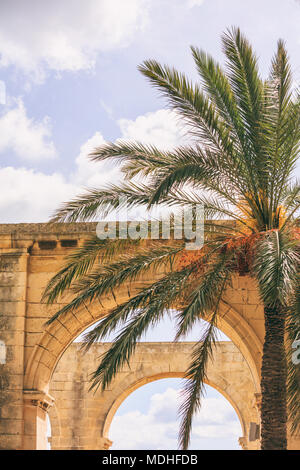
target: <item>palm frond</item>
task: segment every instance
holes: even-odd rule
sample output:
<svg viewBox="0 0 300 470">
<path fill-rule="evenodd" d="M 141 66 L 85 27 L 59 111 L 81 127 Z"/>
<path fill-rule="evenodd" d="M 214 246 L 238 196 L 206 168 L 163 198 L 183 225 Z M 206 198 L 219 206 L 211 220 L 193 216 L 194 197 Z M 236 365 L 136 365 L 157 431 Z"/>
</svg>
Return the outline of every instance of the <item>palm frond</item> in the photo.
<svg viewBox="0 0 300 470">
<path fill-rule="evenodd" d="M 160 280 L 141 290 L 142 291 L 128 301 L 112 310 L 109 315 L 98 324 L 93 331 L 86 333 L 84 340 L 84 348 L 87 349 L 96 341 L 104 337 L 109 333 L 115 331 L 120 324 L 124 325 L 120 333 L 114 341 L 111 347 L 104 355 L 99 366 L 92 376 L 93 381 L 92 388 L 101 386 L 101 390 L 105 390 L 117 373 L 129 360 L 135 349 L 136 343 L 147 330 L 150 326 L 154 326 L 171 307 L 174 306 L 174 302 L 182 296 L 182 289 L 186 287 L 190 281 L 190 277 L 194 270 L 194 266 L 188 266 L 180 270 L 170 273 L 165 276 Z"/>
<path fill-rule="evenodd" d="M 182 392 L 183 402 L 179 410 L 181 418 L 179 437 L 179 447 L 184 450 L 188 449 L 192 428 L 192 420 L 196 412 L 199 411 L 204 390 L 204 384 L 206 377 L 206 371 L 208 360 L 213 357 L 213 346 L 216 340 L 216 328 L 217 311 L 215 311 L 206 330 L 203 335 L 199 343 L 198 342 L 192 355 L 192 361 L 185 375 L 185 384 Z"/>
<path fill-rule="evenodd" d="M 227 58 L 227 65 L 229 81 L 234 92 L 240 115 L 243 120 L 244 128 L 247 133 L 249 141 L 251 142 L 255 151 L 257 150 L 257 141 L 259 125 L 261 120 L 262 107 L 263 101 L 263 86 L 262 81 L 259 76 L 257 59 L 247 39 L 243 36 L 238 28 L 233 28 L 223 34 L 222 40 L 223 44 L 223 49 Z"/>
<path fill-rule="evenodd" d="M 278 179 L 277 171 L 282 165 L 283 159 L 287 165 L 286 157 L 290 157 L 284 151 L 286 144 L 286 130 L 288 130 L 289 114 L 289 110 L 291 102 L 291 92 L 292 78 L 291 71 L 286 50 L 282 41 L 278 41 L 277 52 L 272 61 L 270 79 L 268 83 L 269 95 L 268 97 L 270 102 L 268 106 L 267 113 L 269 121 L 269 131 L 268 135 L 272 149 L 270 163 L 271 184 L 270 193 L 271 204 L 270 211 L 274 213 L 273 199 L 275 186 Z"/>
<path fill-rule="evenodd" d="M 178 323 L 176 336 L 175 339 L 176 341 L 189 333 L 197 320 L 201 317 L 204 318 L 211 314 L 209 313 L 215 308 L 219 298 L 221 297 L 226 286 L 225 280 L 226 281 L 230 280 L 230 274 L 232 271 L 232 266 L 230 262 L 230 256 L 225 251 L 223 255 L 215 256 L 216 260 L 210 260 L 208 259 L 213 257 L 214 251 L 213 252 L 203 259 L 203 264 L 206 264 L 210 261 L 211 266 L 208 264 L 208 269 L 205 269 L 202 279 L 191 294 L 191 300 L 186 308 L 185 308 L 177 314 Z"/>
<path fill-rule="evenodd" d="M 170 192 L 168 196 L 162 200 L 163 203 L 171 205 L 174 204 L 185 206 L 202 205 L 204 208 L 206 214 L 206 218 L 224 218 L 236 221 L 253 233 L 254 229 L 248 221 L 242 215 L 237 208 L 231 207 L 225 199 L 225 201 L 218 197 L 208 196 L 190 191 L 188 192 L 181 189 L 177 189 L 176 192 Z"/>
<path fill-rule="evenodd" d="M 144 250 L 136 255 L 135 254 L 123 256 L 117 262 L 106 265 L 101 265 L 91 273 L 82 277 L 74 284 L 72 289 L 76 294 L 74 298 L 60 309 L 45 323 L 48 325 L 68 312 L 77 309 L 81 306 L 91 302 L 96 298 L 101 301 L 101 297 L 109 293 L 112 294 L 114 289 L 119 287 L 126 282 L 130 282 L 137 279 L 139 274 L 147 272 L 150 268 L 157 269 L 167 263 L 172 264 L 173 257 L 184 249 L 184 245 L 177 243 L 175 247 L 169 246 L 164 246 L 157 248 L 149 247 L 149 250 Z M 55 292 L 62 288 L 60 282 Z"/>
<path fill-rule="evenodd" d="M 228 129 L 223 121 L 218 115 L 214 107 L 205 95 L 196 84 L 194 85 L 187 79 L 185 75 L 170 67 L 161 65 L 157 62 L 153 60 L 147 60 L 139 68 L 140 72 L 148 78 L 151 84 L 157 88 L 168 100 L 170 107 L 179 113 L 179 114 L 190 128 L 190 133 L 201 139 L 203 143 L 211 146 L 218 151 L 225 151 L 230 154 L 233 146 Z"/>
<path fill-rule="evenodd" d="M 235 205 L 238 198 L 247 197 L 247 194 L 243 188 L 245 182 L 241 173 L 237 171 L 234 160 L 228 157 L 225 159 L 221 154 L 213 152 L 209 149 L 198 146 L 194 146 L 194 148 L 183 147 L 178 149 L 173 162 L 156 172 L 151 179 L 151 186 L 152 194 L 150 200 L 149 206 L 158 203 L 172 191 L 183 187 L 188 183 L 193 187 L 202 190 L 211 191 Z"/>
<path fill-rule="evenodd" d="M 295 281 L 299 268 L 299 253 L 297 241 L 291 239 L 284 231 L 275 230 L 267 232 L 259 239 L 256 250 L 255 262 L 253 268 L 255 274 L 258 281 L 259 290 L 263 302 L 265 306 L 274 306 L 278 303 L 283 306 L 287 306 L 294 294 L 294 289 Z"/>
<path fill-rule="evenodd" d="M 137 185 L 132 182 L 128 182 L 119 185 L 111 184 L 106 185 L 103 189 L 88 189 L 86 193 L 67 203 L 64 203 L 56 212 L 50 222 L 71 222 L 92 220 L 98 217 L 106 217 L 112 211 L 116 209 L 120 210 L 124 208 L 128 209 L 137 205 L 147 205 L 150 197 L 149 188 L 145 185 L 141 184 Z"/>
<path fill-rule="evenodd" d="M 275 188 L 275 196 L 274 203 L 276 207 L 281 199 L 282 195 L 285 191 L 286 187 L 290 184 L 299 157 L 300 145 L 300 91 L 297 92 L 297 97 L 294 101 L 290 101 L 287 107 L 283 121 L 281 134 L 279 161 L 277 168 L 277 173 L 275 179 L 276 183 Z"/>
<path fill-rule="evenodd" d="M 43 293 L 42 300 L 50 304 L 56 301 L 71 285 L 75 280 L 83 276 L 94 267 L 95 263 L 103 263 L 108 262 L 114 257 L 123 252 L 127 249 L 138 245 L 140 241 L 129 238 L 125 239 L 108 239 L 100 240 L 97 236 L 93 236 L 85 241 L 82 247 L 79 248 L 74 251 L 67 257 L 65 266 L 54 276 L 50 280 Z"/>
<path fill-rule="evenodd" d="M 294 212 L 295 208 L 297 212 L 297 210 L 300 204 L 300 182 L 296 180 L 294 184 L 287 185 L 283 193 L 282 194 L 282 199 L 283 200 L 279 201 L 285 209 L 287 213 Z"/>
<path fill-rule="evenodd" d="M 191 47 L 193 57 L 202 80 L 203 88 L 208 94 L 212 101 L 217 107 L 218 111 L 233 133 L 233 138 L 235 145 L 238 145 L 238 152 L 241 153 L 244 151 L 244 132 L 242 122 L 239 113 L 236 100 L 228 78 L 218 63 L 208 54 L 196 47 Z"/>
</svg>

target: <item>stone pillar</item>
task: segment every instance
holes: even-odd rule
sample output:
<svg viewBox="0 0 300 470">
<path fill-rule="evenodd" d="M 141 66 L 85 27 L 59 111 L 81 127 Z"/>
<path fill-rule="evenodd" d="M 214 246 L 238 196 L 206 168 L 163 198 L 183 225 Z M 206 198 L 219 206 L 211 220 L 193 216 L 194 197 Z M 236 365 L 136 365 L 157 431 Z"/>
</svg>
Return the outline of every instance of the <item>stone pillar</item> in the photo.
<svg viewBox="0 0 300 470">
<path fill-rule="evenodd" d="M 254 416 L 253 419 L 253 423 L 255 423 L 258 427 L 259 425 L 258 431 L 258 435 L 257 439 L 249 441 L 248 445 L 248 449 L 251 450 L 260 450 L 260 441 L 261 423 L 260 416 L 261 412 L 262 394 L 260 393 L 254 393 L 253 407 L 256 411 L 258 415 L 258 421 Z M 250 433 L 250 422 L 249 424 L 249 435 Z"/>
<path fill-rule="evenodd" d="M 1 239 L 0 258 L 0 338 L 2 351 L 0 369 L 0 449 L 22 449 L 23 445 L 23 388 L 24 366 L 25 326 L 26 304 L 27 274 L 27 266 L 28 254 L 26 248 L 12 248 L 12 243 L 10 237 L 6 239 Z"/>
<path fill-rule="evenodd" d="M 111 440 L 106 437 L 101 437 L 103 438 L 100 438 L 101 445 L 100 450 L 109 450 L 111 446 L 114 443 Z"/>
<path fill-rule="evenodd" d="M 54 402 L 53 398 L 43 392 L 24 390 L 24 397 L 24 449 L 29 450 L 47 450 L 47 412 Z"/>
<path fill-rule="evenodd" d="M 290 426 L 288 424 L 287 440 L 288 446 L 288 450 L 299 450 L 300 448 L 300 434 L 292 434 L 290 430 Z M 262 398 L 262 394 L 260 393 L 256 393 L 255 396 L 255 404 L 256 408 L 260 416 L 261 410 Z"/>
<path fill-rule="evenodd" d="M 242 450 L 248 450 L 248 441 L 247 437 L 243 436 L 238 439 L 239 445 L 241 446 Z"/>
<path fill-rule="evenodd" d="M 297 435 L 295 434 L 288 433 L 288 450 L 300 450 L 300 434 Z"/>
</svg>

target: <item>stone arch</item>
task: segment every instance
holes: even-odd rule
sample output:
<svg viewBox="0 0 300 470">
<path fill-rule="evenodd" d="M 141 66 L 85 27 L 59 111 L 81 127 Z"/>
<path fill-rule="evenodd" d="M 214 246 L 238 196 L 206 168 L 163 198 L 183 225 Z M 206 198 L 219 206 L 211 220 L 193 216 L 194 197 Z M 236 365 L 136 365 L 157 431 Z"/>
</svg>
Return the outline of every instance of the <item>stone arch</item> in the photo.
<svg viewBox="0 0 300 470">
<path fill-rule="evenodd" d="M 25 377 L 25 389 L 42 391 L 46 393 L 49 391 L 49 384 L 54 370 L 57 363 L 64 352 L 73 341 L 77 337 L 86 329 L 101 319 L 107 314 L 107 310 L 103 313 L 103 307 L 98 306 L 98 310 L 94 305 L 82 308 L 78 311 L 74 312 L 69 312 L 64 318 L 63 322 L 58 319 L 46 328 L 39 341 L 34 348 L 33 352 L 26 368 Z M 218 326 L 233 342 L 241 352 L 250 367 L 257 394 L 260 390 L 260 367 L 262 351 L 262 344 L 253 329 L 241 314 L 234 308 L 228 304 L 221 302 L 219 320 Z M 125 300 L 121 296 L 117 298 L 117 302 L 120 303 Z"/>
<path fill-rule="evenodd" d="M 78 335 L 80 335 L 84 330 L 104 317 L 107 313 L 116 303 L 120 304 L 128 299 L 128 291 L 122 288 L 116 294 L 115 299 L 109 298 L 103 300 L 101 305 L 96 301 L 89 305 L 72 312 L 68 312 L 64 317 L 63 322 L 58 319 L 46 327 L 39 340 L 35 346 L 27 364 L 24 380 L 24 392 L 26 396 L 27 391 L 34 391 L 40 394 L 48 395 L 51 378 L 58 362 L 62 355 Z M 260 368 L 262 349 L 262 345 L 253 328 L 238 309 L 236 304 L 232 306 L 224 300 L 220 306 L 218 327 L 229 337 L 242 353 L 250 369 L 254 386 L 254 393 L 259 393 L 260 389 Z M 31 420 L 32 412 L 28 410 L 24 416 L 25 423 Z"/>
<path fill-rule="evenodd" d="M 10 327 L 1 333 L 1 339 L 5 342 L 7 350 L 6 365 L 12 378 L 11 397 L 18 405 L 18 410 L 13 407 L 7 408 L 8 418 L 7 423 L 2 423 L 0 440 L 3 447 L 11 449 L 44 449 L 45 439 L 38 439 L 39 435 L 44 436 L 45 415 L 51 408 L 53 401 L 48 392 L 49 384 L 57 363 L 75 337 L 88 327 L 102 318 L 116 303 L 112 295 L 101 301 L 103 305 L 97 302 L 67 315 L 63 323 L 57 321 L 45 329 L 42 323 L 63 304 L 52 305 L 49 309 L 41 300 L 45 287 L 50 279 L 63 265 L 65 256 L 69 254 L 71 247 L 82 245 L 96 229 L 96 223 L 60 224 L 5 224 L 0 226 L 1 270 L 2 285 L 1 310 Z M 260 401 L 260 371 L 262 351 L 262 344 L 264 340 L 264 311 L 255 281 L 248 276 L 240 276 L 236 274 L 226 292 L 220 310 L 218 327 L 230 338 L 242 353 L 250 368 L 255 389 L 255 398 L 259 407 Z M 157 280 L 163 272 L 149 272 L 143 277 L 130 284 L 131 294 L 143 283 Z M 127 287 L 122 286 L 116 296 L 117 303 L 123 302 L 128 298 Z M 290 450 L 299 448 L 299 436 L 291 438 L 290 433 L 288 438 Z"/>
<path fill-rule="evenodd" d="M 79 343 L 75 343 L 70 346 L 61 360 L 52 378 L 50 393 L 54 396 L 58 410 L 66 420 L 61 429 L 61 439 L 57 436 L 55 449 L 81 448 L 88 449 L 99 449 L 108 448 L 110 444 L 109 435 L 109 428 L 116 410 L 129 394 L 138 388 L 148 383 L 164 378 L 183 377 L 189 363 L 192 351 L 195 343 L 189 342 L 180 343 L 161 342 L 157 343 L 139 343 L 130 363 L 115 377 L 108 390 L 102 392 L 98 391 L 94 395 L 89 392 L 89 381 L 90 373 L 94 370 L 96 361 L 109 347 L 109 343 L 102 343 L 94 344 L 86 354 L 81 351 Z M 231 403 L 239 418 L 243 434 L 241 438 L 245 444 L 249 445 L 247 437 L 249 432 L 249 422 L 259 422 L 258 410 L 253 406 L 255 388 L 249 367 L 241 354 L 232 342 L 218 342 L 214 356 L 208 366 L 206 383 L 216 389 Z M 80 397 L 64 390 L 74 391 L 79 380 L 81 386 Z M 76 424 L 76 432 L 69 428 L 72 421 Z M 66 404 L 66 395 L 69 399 Z"/>
<path fill-rule="evenodd" d="M 156 375 L 142 378 L 135 382 L 130 386 L 121 392 L 121 393 L 117 398 L 112 404 L 106 416 L 101 432 L 104 438 L 109 439 L 109 430 L 113 419 L 118 409 L 131 393 L 149 383 L 159 380 L 169 378 L 181 378 L 185 377 L 183 373 L 170 372 L 166 372 Z M 247 430 L 247 424 L 244 417 L 241 412 L 239 408 L 232 397 L 224 388 L 223 383 L 225 382 L 223 378 L 219 374 L 219 377 L 215 378 L 215 382 L 206 378 L 205 383 L 215 389 L 231 404 L 235 411 L 239 419 L 243 435 L 246 436 Z"/>
</svg>

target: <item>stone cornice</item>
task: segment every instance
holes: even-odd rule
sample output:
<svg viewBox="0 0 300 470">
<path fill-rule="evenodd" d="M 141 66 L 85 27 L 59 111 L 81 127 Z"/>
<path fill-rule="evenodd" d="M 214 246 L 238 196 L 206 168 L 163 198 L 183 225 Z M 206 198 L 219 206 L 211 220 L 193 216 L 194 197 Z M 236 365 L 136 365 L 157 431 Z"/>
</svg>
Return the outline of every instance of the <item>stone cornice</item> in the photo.
<svg viewBox="0 0 300 470">
<path fill-rule="evenodd" d="M 25 404 L 28 404 L 32 406 L 36 406 L 44 410 L 44 411 L 48 411 L 49 409 L 53 404 L 55 400 L 52 396 L 41 391 L 33 390 L 24 390 L 24 400 Z"/>
</svg>

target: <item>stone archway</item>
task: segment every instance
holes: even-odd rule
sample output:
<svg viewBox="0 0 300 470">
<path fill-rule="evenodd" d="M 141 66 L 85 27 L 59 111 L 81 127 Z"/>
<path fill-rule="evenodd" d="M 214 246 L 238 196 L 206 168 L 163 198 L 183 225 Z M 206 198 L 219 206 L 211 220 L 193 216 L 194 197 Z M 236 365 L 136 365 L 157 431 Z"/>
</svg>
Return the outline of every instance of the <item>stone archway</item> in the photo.
<svg viewBox="0 0 300 470">
<path fill-rule="evenodd" d="M 103 393 L 96 392 L 95 394 L 88 392 L 89 384 L 89 375 L 95 368 L 102 353 L 109 347 L 108 343 L 94 345 L 87 353 L 82 353 L 80 349 L 81 343 L 73 343 L 61 358 L 53 375 L 50 386 L 50 393 L 55 399 L 57 413 L 60 419 L 60 436 L 53 431 L 51 440 L 53 449 L 104 449 L 110 447 L 109 432 L 110 424 L 120 404 L 135 390 L 146 384 L 163 378 L 182 377 L 188 365 L 193 347 L 195 343 L 161 343 L 139 343 L 130 364 L 118 374 L 108 390 Z M 216 389 L 228 400 L 235 410 L 240 421 L 243 435 L 239 438 L 243 448 L 256 449 L 260 446 L 258 441 L 248 442 L 250 422 L 259 423 L 259 414 L 254 402 L 255 388 L 249 367 L 238 349 L 230 342 L 218 342 L 214 356 L 208 367 L 206 383 Z"/>
<path fill-rule="evenodd" d="M 60 438 L 61 436 L 61 430 L 60 415 L 59 415 L 55 401 L 54 401 L 53 405 L 49 408 L 48 414 L 50 422 L 51 430 L 51 434 L 50 439 L 48 436 L 48 441 L 52 447 L 52 437 L 55 436 Z"/>
<path fill-rule="evenodd" d="M 58 304 L 48 307 L 41 301 L 42 294 L 48 281 L 61 267 L 65 258 L 76 246 L 80 246 L 96 229 L 96 223 L 77 223 L 75 224 L 16 224 L 0 225 L 0 311 L 7 328 L 1 332 L 1 339 L 6 345 L 6 364 L 2 365 L 7 373 L 10 385 L 7 391 L 8 404 L 2 405 L 0 425 L 0 447 L 10 449 L 34 449 L 43 448 L 46 439 L 38 437 L 43 434 L 45 413 L 49 410 L 53 401 L 49 393 L 49 385 L 56 366 L 63 353 L 77 336 L 88 327 L 105 316 L 115 302 L 111 297 L 103 300 L 101 305 L 96 302 L 66 316 L 63 323 L 58 320 L 45 329 L 45 322 L 62 304 Z M 233 278 L 232 288 L 227 290 L 220 309 L 218 326 L 233 342 L 239 349 L 249 366 L 256 396 L 259 399 L 260 387 L 260 373 L 264 327 L 263 311 L 254 281 L 246 276 Z M 121 288 L 116 295 L 116 302 L 121 302 L 128 298 L 127 288 Z M 153 275 L 149 271 L 147 279 L 137 281 L 132 287 L 131 293 L 140 286 L 140 282 L 151 281 Z M 291 445 L 296 448 L 298 439 Z"/>
<path fill-rule="evenodd" d="M 27 448 L 40 448 L 38 447 L 40 441 L 31 434 L 27 437 L 26 429 L 34 429 L 35 437 L 40 433 L 44 433 L 44 428 L 41 419 L 37 420 L 35 413 L 28 405 L 33 402 L 28 402 L 28 390 L 34 390 L 43 395 L 42 401 L 47 399 L 50 387 L 51 378 L 57 364 L 62 355 L 67 349 L 75 338 L 88 327 L 105 316 L 106 312 L 101 311 L 98 305 L 92 304 L 78 311 L 67 314 L 63 323 L 58 320 L 46 328 L 39 341 L 35 346 L 27 367 L 25 375 L 25 389 L 24 391 L 27 402 L 24 418 L 26 424 L 24 437 Z M 234 308 L 223 302 L 220 311 L 220 323 L 224 333 L 235 338 L 235 343 L 239 346 L 239 350 L 244 353 L 246 362 L 248 364 L 253 384 L 252 403 L 255 396 L 259 396 L 259 367 L 261 354 L 260 350 L 260 342 L 253 330 Z M 120 292 L 115 294 L 117 303 L 124 301 L 127 295 Z M 106 437 L 102 435 L 100 443 L 97 444 L 97 448 L 107 448 Z M 244 447 L 246 448 L 247 444 L 247 437 L 243 436 Z M 112 300 L 107 300 L 110 304 Z M 39 426 L 40 430 L 36 427 Z"/>
<path fill-rule="evenodd" d="M 46 393 L 49 391 L 49 385 L 51 377 L 57 363 L 64 352 L 77 336 L 79 336 L 83 331 L 106 315 L 105 311 L 97 305 L 93 304 L 77 311 L 68 313 L 64 318 L 63 322 L 57 320 L 46 328 L 39 341 L 35 346 L 27 366 L 25 374 L 25 388 L 30 390 L 34 389 L 42 391 Z M 231 306 L 222 302 L 220 309 L 220 318 L 218 324 L 220 328 L 234 343 L 242 353 L 250 368 L 257 393 L 259 392 L 259 368 L 261 355 L 262 345 L 255 332 L 240 314 Z M 116 293 L 116 301 L 118 304 L 126 300 L 127 296 L 123 296 L 122 293 Z"/>
</svg>

